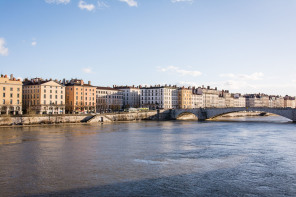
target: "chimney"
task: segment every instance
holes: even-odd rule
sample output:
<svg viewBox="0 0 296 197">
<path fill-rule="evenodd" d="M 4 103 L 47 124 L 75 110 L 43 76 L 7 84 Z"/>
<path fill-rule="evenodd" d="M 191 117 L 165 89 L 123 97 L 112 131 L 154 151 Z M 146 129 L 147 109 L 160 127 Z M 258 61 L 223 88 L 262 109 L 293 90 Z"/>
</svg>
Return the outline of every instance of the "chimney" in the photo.
<svg viewBox="0 0 296 197">
<path fill-rule="evenodd" d="M 82 80 L 80 81 L 81 85 L 84 85 L 84 81 Z"/>
<path fill-rule="evenodd" d="M 13 74 L 10 75 L 10 80 L 13 80 Z"/>
<path fill-rule="evenodd" d="M 210 86 L 207 86 L 207 89 L 210 89 Z"/>
<path fill-rule="evenodd" d="M 7 78 L 7 75 L 5 75 L 4 78 Z"/>
<path fill-rule="evenodd" d="M 91 81 L 88 81 L 88 85 L 91 85 Z"/>
</svg>

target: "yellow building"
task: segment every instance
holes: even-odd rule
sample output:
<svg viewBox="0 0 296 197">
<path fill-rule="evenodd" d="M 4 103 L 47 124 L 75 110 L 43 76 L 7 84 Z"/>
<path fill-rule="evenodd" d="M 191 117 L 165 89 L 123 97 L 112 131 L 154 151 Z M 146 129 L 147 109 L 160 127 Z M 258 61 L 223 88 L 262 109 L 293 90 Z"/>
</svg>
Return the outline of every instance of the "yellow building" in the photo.
<svg viewBox="0 0 296 197">
<path fill-rule="evenodd" d="M 189 86 L 189 88 L 185 88 L 183 87 L 178 90 L 178 105 L 179 103 L 178 107 L 181 109 L 192 109 L 192 90 Z"/>
<path fill-rule="evenodd" d="M 11 75 L 9 79 L 6 74 L 5 76 L 1 75 L 0 80 L 0 102 L 1 100 L 0 107 L 0 114 L 12 114 L 10 115 L 22 114 L 22 83 L 19 79 L 17 80 Z"/>
<path fill-rule="evenodd" d="M 95 86 L 91 86 L 91 82 L 89 80 L 88 84 L 84 84 L 83 80 L 73 79 L 71 81 L 66 83 L 66 112 L 69 113 L 92 113 L 96 112 L 96 88 Z"/>
<path fill-rule="evenodd" d="M 44 80 L 40 78 L 35 78 L 30 80 L 26 79 L 23 82 L 23 108 L 25 113 L 30 114 L 28 113 L 41 114 L 65 114 L 65 87 L 57 81 L 48 80 Z"/>
</svg>

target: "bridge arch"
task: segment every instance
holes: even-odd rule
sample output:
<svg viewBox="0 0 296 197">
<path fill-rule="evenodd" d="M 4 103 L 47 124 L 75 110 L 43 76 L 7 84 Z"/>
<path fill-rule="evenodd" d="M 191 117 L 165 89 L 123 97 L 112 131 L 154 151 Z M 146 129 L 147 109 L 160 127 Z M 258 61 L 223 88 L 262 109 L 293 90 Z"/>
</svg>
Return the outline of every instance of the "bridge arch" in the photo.
<svg viewBox="0 0 296 197">
<path fill-rule="evenodd" d="M 182 112 L 177 115 L 175 119 L 180 120 L 182 120 L 182 117 L 186 117 L 187 116 L 192 115 L 196 118 L 193 119 L 198 119 L 198 114 L 196 114 L 193 112 L 188 112 L 184 111 L 186 112 Z"/>
<path fill-rule="evenodd" d="M 259 112 L 270 113 L 284 117 L 293 121 L 294 117 L 293 116 L 293 112 L 291 109 L 283 108 L 222 108 L 220 109 L 208 109 L 207 112 L 207 119 L 211 119 L 227 114 L 237 112 L 241 112 L 245 111 L 250 112 Z"/>
<path fill-rule="evenodd" d="M 262 112 L 275 114 L 289 119 L 295 122 L 296 122 L 296 109 L 288 108 L 271 108 L 263 107 L 259 108 L 255 107 L 249 108 L 241 107 L 243 108 L 208 108 L 188 109 L 175 109 L 171 110 L 171 117 L 172 119 L 176 119 L 183 113 L 191 113 L 198 117 L 198 120 L 204 120 L 209 119 L 220 116 L 224 114 L 232 113 L 232 112 L 253 111 Z"/>
</svg>

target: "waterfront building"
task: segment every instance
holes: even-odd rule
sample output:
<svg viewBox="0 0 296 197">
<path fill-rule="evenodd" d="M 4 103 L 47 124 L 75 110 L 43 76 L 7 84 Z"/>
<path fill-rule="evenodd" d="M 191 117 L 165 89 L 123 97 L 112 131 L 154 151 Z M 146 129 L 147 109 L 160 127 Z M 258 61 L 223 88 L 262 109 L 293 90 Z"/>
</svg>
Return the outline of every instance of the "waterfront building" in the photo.
<svg viewBox="0 0 296 197">
<path fill-rule="evenodd" d="M 25 113 L 30 114 L 65 114 L 65 87 L 56 80 L 55 81 L 51 80 L 44 80 L 41 78 L 35 78 L 30 80 L 26 79 L 23 82 L 23 109 Z"/>
<path fill-rule="evenodd" d="M 178 89 L 178 108 L 181 109 L 191 109 L 193 108 L 192 103 L 193 105 L 192 98 L 192 93 L 193 95 L 191 87 L 185 88 L 184 86 Z"/>
<path fill-rule="evenodd" d="M 283 108 L 284 106 L 284 98 L 280 96 L 271 96 L 273 95 L 269 96 L 269 107 L 272 108 Z"/>
<path fill-rule="evenodd" d="M 225 107 L 234 107 L 234 99 L 232 94 L 228 92 L 230 91 L 228 90 L 222 90 L 221 96 L 225 99 Z"/>
<path fill-rule="evenodd" d="M 123 103 L 123 91 L 121 90 L 109 87 L 96 87 L 96 112 L 102 112 L 117 111 L 121 109 L 122 109 Z"/>
<path fill-rule="evenodd" d="M 12 114 L 10 115 L 22 114 L 22 83 L 19 79 L 15 79 L 11 74 L 9 79 L 6 75 L 1 75 L 0 80 L 0 114 Z"/>
<path fill-rule="evenodd" d="M 245 95 L 246 101 L 246 107 L 269 107 L 269 97 L 268 95 L 259 93 L 260 94 L 249 94 Z"/>
<path fill-rule="evenodd" d="M 218 107 L 218 103 L 219 91 L 218 92 L 217 88 L 213 89 L 209 88 L 211 87 L 209 86 L 208 85 L 206 89 L 203 85 L 202 87 L 198 87 L 198 92 L 203 95 L 203 107 L 206 108 L 216 108 Z"/>
<path fill-rule="evenodd" d="M 295 101 L 295 97 L 293 97 L 286 95 L 284 98 L 284 107 L 286 108 L 290 107 L 291 108 L 295 108 L 296 104 Z"/>
<path fill-rule="evenodd" d="M 113 88 L 117 89 L 122 91 L 123 99 L 123 108 L 136 108 L 140 107 L 141 92 L 140 87 L 136 86 L 118 86 L 114 85 Z"/>
<path fill-rule="evenodd" d="M 203 106 L 203 95 L 198 92 L 198 88 L 197 90 L 194 86 L 192 89 L 192 107 L 193 109 L 198 108 L 204 107 Z"/>
<path fill-rule="evenodd" d="M 91 81 L 89 81 L 86 85 L 82 79 L 73 79 L 65 82 L 66 90 L 66 112 L 69 113 L 95 113 L 96 111 L 96 87 L 91 85 Z"/>
<path fill-rule="evenodd" d="M 232 94 L 233 100 L 233 107 L 246 107 L 246 98 L 239 93 L 234 93 L 236 94 Z"/>
<path fill-rule="evenodd" d="M 163 86 L 159 85 L 155 85 L 157 86 L 153 86 L 147 87 L 148 86 L 142 87 L 140 85 L 141 95 L 141 107 L 152 109 L 159 109 L 157 108 L 164 109 L 174 109 L 178 107 L 178 89 L 176 86 L 166 85 Z"/>
<path fill-rule="evenodd" d="M 225 98 L 223 96 L 219 95 L 218 100 L 218 106 L 216 107 L 221 108 L 225 108 L 226 106 Z"/>
</svg>

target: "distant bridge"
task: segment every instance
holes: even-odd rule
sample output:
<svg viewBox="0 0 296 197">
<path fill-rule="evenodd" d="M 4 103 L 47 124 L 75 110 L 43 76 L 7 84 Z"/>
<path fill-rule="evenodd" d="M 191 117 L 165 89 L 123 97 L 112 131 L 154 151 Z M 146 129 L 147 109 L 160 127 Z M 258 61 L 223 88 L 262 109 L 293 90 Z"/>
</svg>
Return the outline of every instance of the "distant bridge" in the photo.
<svg viewBox="0 0 296 197">
<path fill-rule="evenodd" d="M 249 108 L 208 108 L 188 109 L 172 109 L 170 113 L 172 113 L 170 115 L 172 119 L 176 119 L 181 116 L 185 114 L 194 114 L 198 119 L 199 120 L 204 120 L 213 118 L 226 114 L 236 112 L 248 111 L 253 112 L 263 112 L 275 114 L 281 116 L 282 116 L 291 120 L 296 123 L 296 109 L 292 108 L 277 108 L 257 107 L 251 107 Z"/>
</svg>

